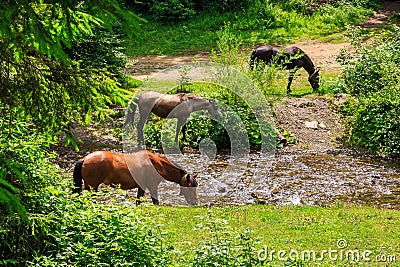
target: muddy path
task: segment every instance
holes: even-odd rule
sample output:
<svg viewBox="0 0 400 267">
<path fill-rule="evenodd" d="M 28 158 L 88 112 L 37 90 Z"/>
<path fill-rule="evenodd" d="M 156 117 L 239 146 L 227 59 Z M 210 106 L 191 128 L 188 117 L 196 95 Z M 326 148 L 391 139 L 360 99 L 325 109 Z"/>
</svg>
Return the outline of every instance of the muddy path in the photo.
<svg viewBox="0 0 400 267">
<path fill-rule="evenodd" d="M 198 192 L 202 203 L 209 206 L 223 204 L 232 204 L 239 205 L 257 203 L 264 203 L 278 205 L 331 205 L 339 203 L 347 203 L 353 205 L 370 205 L 396 209 L 400 209 L 400 162 L 343 146 L 344 124 L 338 108 L 345 99 L 343 95 L 334 96 L 284 97 L 273 106 L 276 128 L 290 132 L 297 141 L 268 155 L 252 152 L 245 161 L 232 167 L 229 154 L 219 154 L 210 159 L 197 152 L 180 155 L 176 160 L 190 171 L 200 171 Z M 73 163 L 79 158 L 95 150 L 123 151 L 122 144 L 112 129 L 121 126 L 124 118 L 119 114 L 105 125 L 93 125 L 84 128 L 76 127 L 75 134 L 84 141 L 80 146 L 80 152 L 74 152 L 71 148 L 59 147 L 55 148 L 59 163 L 66 173 L 72 174 Z M 205 52 L 194 56 L 184 56 L 176 57 L 164 56 L 131 58 L 132 65 L 126 69 L 126 73 L 138 79 L 145 79 L 171 66 L 198 61 L 210 61 L 210 53 Z M 341 49 L 348 49 L 348 43 L 319 43 L 315 41 L 304 41 L 293 45 L 301 47 L 312 59 L 316 65 L 321 67 L 321 71 L 338 68 L 335 58 Z M 391 14 L 400 14 L 400 1 L 385 1 L 385 10 L 379 11 L 362 26 L 369 27 L 378 26 L 386 21 Z M 184 201 L 179 195 L 179 187 L 163 182 L 160 189 L 161 202 L 168 205 L 185 205 Z M 135 195 L 136 190 L 131 190 L 122 198 L 128 200 Z"/>
<path fill-rule="evenodd" d="M 202 52 L 192 56 L 155 56 L 135 57 L 129 58 L 130 66 L 123 72 L 126 74 L 140 80 L 144 80 L 163 70 L 176 65 L 191 63 L 195 61 L 204 62 L 209 62 L 212 57 L 211 53 L 207 52 Z M 308 41 L 304 41 L 292 44 L 301 48 L 306 54 L 310 55 L 315 65 L 321 68 L 322 72 L 325 69 L 336 69 L 340 66 L 336 63 L 335 58 L 341 49 L 348 49 L 349 45 L 348 43 L 322 43 L 310 40 Z"/>
</svg>

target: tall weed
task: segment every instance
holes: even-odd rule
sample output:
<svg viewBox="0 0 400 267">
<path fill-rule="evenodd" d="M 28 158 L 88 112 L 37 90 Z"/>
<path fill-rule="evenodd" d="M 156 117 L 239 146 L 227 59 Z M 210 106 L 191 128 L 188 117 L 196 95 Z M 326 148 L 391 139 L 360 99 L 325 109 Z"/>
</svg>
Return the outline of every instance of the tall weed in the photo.
<svg viewBox="0 0 400 267">
<path fill-rule="evenodd" d="M 253 235 L 252 231 L 245 229 L 239 230 L 241 231 L 231 229 L 227 221 L 221 218 L 216 218 L 213 216 L 211 210 L 204 219 L 204 222 L 196 226 L 203 231 L 208 231 L 210 238 L 206 241 L 202 242 L 196 250 L 195 255 L 193 259 L 192 266 L 196 267 L 215 266 L 261 266 L 257 253 L 257 247 L 259 246 L 259 242 Z"/>
</svg>

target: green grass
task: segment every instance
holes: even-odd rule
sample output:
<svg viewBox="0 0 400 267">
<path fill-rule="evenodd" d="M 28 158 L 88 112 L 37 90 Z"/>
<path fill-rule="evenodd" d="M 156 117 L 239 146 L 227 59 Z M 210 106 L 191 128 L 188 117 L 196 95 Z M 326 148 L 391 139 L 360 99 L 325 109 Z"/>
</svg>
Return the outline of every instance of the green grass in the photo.
<svg viewBox="0 0 400 267">
<path fill-rule="evenodd" d="M 297 206 L 279 207 L 260 205 L 251 206 L 200 208 L 164 207 L 144 207 L 140 209 L 162 225 L 161 229 L 165 234 L 165 243 L 174 246 L 176 250 L 181 251 L 182 258 L 177 259 L 177 265 L 184 266 L 185 258 L 189 258 L 199 246 L 211 240 L 213 235 L 212 231 L 219 231 L 220 238 L 225 238 L 229 239 L 241 233 L 246 229 L 253 231 L 253 244 L 257 251 L 266 246 L 270 252 L 282 250 L 289 252 L 293 250 L 300 252 L 306 250 L 312 250 L 316 252 L 318 257 L 322 251 L 331 249 L 340 251 L 337 244 L 338 240 L 345 240 L 347 245 L 343 250 L 371 251 L 370 258 L 374 260 L 378 256 L 382 255 L 399 257 L 400 243 L 400 212 L 393 210 L 385 210 L 369 207 L 344 206 L 322 207 L 301 207 Z M 350 261 L 330 261 L 328 255 L 325 260 L 320 262 L 316 261 L 302 262 L 306 266 L 313 266 L 319 263 L 323 266 L 350 266 Z M 283 266 L 285 262 L 280 261 L 275 253 L 275 260 L 271 262 L 275 265 Z M 377 262 L 367 262 L 360 260 L 360 265 L 377 266 Z M 216 221 L 226 220 L 227 224 L 223 223 L 218 227 Z M 216 225 L 215 229 L 210 229 L 209 223 Z M 260 241 L 257 245 L 256 240 Z"/>
<path fill-rule="evenodd" d="M 343 41 L 343 32 L 346 26 L 359 24 L 372 14 L 373 10 L 347 5 L 339 5 L 339 7 L 325 6 L 320 8 L 310 15 L 305 15 L 291 9 L 279 2 L 259 7 L 257 1 L 253 1 L 248 8 L 241 11 L 220 13 L 212 12 L 206 12 L 200 13 L 183 22 L 162 24 L 156 21 L 149 20 L 143 24 L 136 40 L 129 40 L 128 56 L 157 55 L 182 55 L 195 54 L 200 51 L 209 51 L 217 48 L 218 32 L 225 24 L 229 24 L 235 35 L 244 47 L 250 47 L 260 44 L 286 44 L 298 41 L 318 39 L 322 41 Z"/>
</svg>

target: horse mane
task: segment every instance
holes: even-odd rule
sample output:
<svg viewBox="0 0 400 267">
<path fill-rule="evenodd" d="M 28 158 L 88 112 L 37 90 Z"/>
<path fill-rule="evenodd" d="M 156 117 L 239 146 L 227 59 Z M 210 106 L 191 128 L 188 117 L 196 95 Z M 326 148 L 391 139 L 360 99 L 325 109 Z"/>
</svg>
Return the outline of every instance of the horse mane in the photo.
<svg viewBox="0 0 400 267">
<path fill-rule="evenodd" d="M 303 51 L 301 50 L 305 59 L 310 63 L 312 67 L 315 67 L 312 61 L 308 55 Z"/>
<path fill-rule="evenodd" d="M 310 57 L 300 48 L 296 46 L 292 46 L 292 48 L 294 48 L 298 50 L 296 54 L 299 53 L 301 53 L 304 58 L 309 62 L 312 67 L 314 67 L 314 65 Z"/>
<path fill-rule="evenodd" d="M 170 159 L 169 159 L 164 155 L 157 153 L 153 153 L 155 152 L 148 151 L 148 154 L 153 154 L 163 159 L 167 162 L 173 163 L 171 164 L 173 165 L 180 170 L 186 174 L 187 172 L 183 167 L 174 161 Z"/>
</svg>

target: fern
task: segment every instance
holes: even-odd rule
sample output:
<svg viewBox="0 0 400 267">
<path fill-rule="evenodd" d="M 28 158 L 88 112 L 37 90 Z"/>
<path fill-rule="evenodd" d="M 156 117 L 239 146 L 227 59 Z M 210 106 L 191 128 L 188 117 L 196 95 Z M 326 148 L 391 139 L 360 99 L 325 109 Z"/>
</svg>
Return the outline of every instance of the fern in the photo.
<svg viewBox="0 0 400 267">
<path fill-rule="evenodd" d="M 20 201 L 19 197 L 17 196 L 18 190 L 8 182 L 4 180 L 6 172 L 3 168 L 0 173 L 0 205 L 4 205 L 10 214 L 11 213 L 17 212 L 21 217 L 24 221 L 28 222 L 29 220 L 26 211 L 24 207 Z"/>
</svg>

